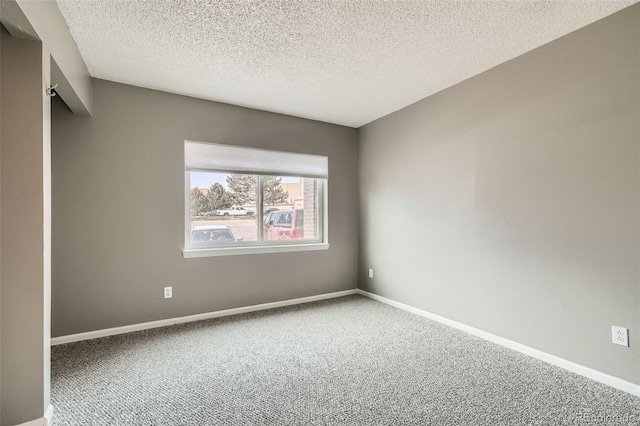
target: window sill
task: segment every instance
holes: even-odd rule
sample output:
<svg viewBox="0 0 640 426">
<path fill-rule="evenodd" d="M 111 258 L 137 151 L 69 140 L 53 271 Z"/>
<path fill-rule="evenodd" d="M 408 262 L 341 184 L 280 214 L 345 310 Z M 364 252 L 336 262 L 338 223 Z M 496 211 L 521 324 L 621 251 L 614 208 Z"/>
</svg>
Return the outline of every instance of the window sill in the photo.
<svg viewBox="0 0 640 426">
<path fill-rule="evenodd" d="M 276 245 L 268 246 L 256 246 L 232 247 L 196 249 L 192 248 L 187 249 L 183 249 L 183 258 L 195 258 L 236 255 L 259 254 L 290 252 L 297 252 L 310 251 L 325 250 L 329 249 L 329 243 L 311 243 L 307 244 Z"/>
</svg>

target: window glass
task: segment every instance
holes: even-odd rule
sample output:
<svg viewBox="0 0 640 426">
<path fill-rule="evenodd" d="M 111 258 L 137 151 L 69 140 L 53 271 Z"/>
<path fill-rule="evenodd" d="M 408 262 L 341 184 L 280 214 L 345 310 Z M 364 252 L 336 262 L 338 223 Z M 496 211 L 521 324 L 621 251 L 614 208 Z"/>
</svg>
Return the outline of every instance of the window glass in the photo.
<svg viewBox="0 0 640 426">
<path fill-rule="evenodd" d="M 220 225 L 214 225 L 212 226 L 196 226 L 192 231 L 191 239 L 193 243 L 207 243 L 211 242 L 216 243 L 228 241 L 235 241 L 234 235 L 228 227 Z"/>
<path fill-rule="evenodd" d="M 286 176 L 265 178 L 263 205 L 263 209 L 277 209 L 275 216 L 265 218 L 265 224 L 262 238 L 269 241 L 282 240 L 317 240 L 319 235 L 319 223 L 320 215 L 318 197 L 318 179 Z M 277 187 L 277 182 L 282 189 Z"/>
<path fill-rule="evenodd" d="M 255 175 L 238 174 L 222 172 L 211 172 L 191 171 L 190 175 L 191 191 L 191 243 L 196 244 L 210 243 L 215 244 L 234 244 L 258 241 L 258 229 L 256 212 L 258 179 Z"/>
<path fill-rule="evenodd" d="M 288 212 L 283 212 L 278 215 L 277 223 L 278 225 L 289 224 L 291 223 L 292 215 L 292 213 Z"/>
<path fill-rule="evenodd" d="M 264 223 L 267 227 L 268 226 L 272 225 L 276 215 L 276 212 L 269 212 L 265 217 Z"/>
</svg>

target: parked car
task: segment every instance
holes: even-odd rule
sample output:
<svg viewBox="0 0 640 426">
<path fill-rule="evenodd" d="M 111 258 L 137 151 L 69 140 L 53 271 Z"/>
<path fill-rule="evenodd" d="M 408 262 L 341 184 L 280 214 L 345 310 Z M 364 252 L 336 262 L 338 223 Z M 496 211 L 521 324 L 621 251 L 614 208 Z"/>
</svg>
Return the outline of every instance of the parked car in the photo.
<svg viewBox="0 0 640 426">
<path fill-rule="evenodd" d="M 271 225 L 265 230 L 263 239 L 268 240 L 295 240 L 304 238 L 304 209 L 296 209 L 292 210 L 273 212 L 271 213 L 275 213 L 271 220 Z M 267 224 L 265 220 L 265 229 Z"/>
<path fill-rule="evenodd" d="M 276 209 L 275 211 L 267 212 L 264 218 L 263 223 L 263 239 L 267 240 L 268 239 L 269 230 L 273 225 L 273 224 L 278 212 Z"/>
<path fill-rule="evenodd" d="M 266 209 L 264 212 L 265 215 L 272 212 L 277 211 L 279 211 L 279 208 L 273 207 Z"/>
<path fill-rule="evenodd" d="M 195 244 L 212 243 L 222 243 L 227 242 L 242 241 L 243 238 L 236 238 L 232 231 L 228 226 L 220 225 L 209 225 L 207 226 L 197 226 L 192 228 L 191 233 L 191 242 Z"/>
<path fill-rule="evenodd" d="M 226 209 L 216 210 L 216 215 L 221 216 L 247 216 L 255 214 L 255 212 L 250 210 L 245 209 L 244 207 L 238 206 L 233 206 L 228 209 Z"/>
<path fill-rule="evenodd" d="M 212 211 L 208 211 L 203 214 L 203 216 L 208 217 L 215 216 L 219 215 L 218 214 L 216 210 Z"/>
</svg>

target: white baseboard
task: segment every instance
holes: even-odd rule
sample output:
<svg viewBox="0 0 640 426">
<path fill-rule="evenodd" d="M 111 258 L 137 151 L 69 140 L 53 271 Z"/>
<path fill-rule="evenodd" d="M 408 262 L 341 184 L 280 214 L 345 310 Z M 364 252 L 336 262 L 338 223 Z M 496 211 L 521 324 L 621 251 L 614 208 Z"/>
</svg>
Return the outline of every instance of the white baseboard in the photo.
<svg viewBox="0 0 640 426">
<path fill-rule="evenodd" d="M 53 405 L 49 404 L 45 412 L 43 417 L 16 425 L 17 426 L 49 426 L 53 415 Z"/>
<path fill-rule="evenodd" d="M 640 396 L 640 386 L 624 380 L 564 359 L 541 351 L 513 341 L 467 325 L 417 308 L 359 289 L 357 289 L 357 293 L 367 297 L 418 315 L 443 324 L 467 333 L 535 358 L 585 377 L 631 394 L 636 396 Z"/>
<path fill-rule="evenodd" d="M 51 345 L 54 346 L 74 342 L 121 334 L 167 326 L 210 319 L 215 318 L 239 314 L 275 308 L 305 303 L 357 294 L 357 289 L 348 290 L 300 298 L 249 306 L 187 316 L 142 323 L 75 334 L 51 338 Z"/>
</svg>

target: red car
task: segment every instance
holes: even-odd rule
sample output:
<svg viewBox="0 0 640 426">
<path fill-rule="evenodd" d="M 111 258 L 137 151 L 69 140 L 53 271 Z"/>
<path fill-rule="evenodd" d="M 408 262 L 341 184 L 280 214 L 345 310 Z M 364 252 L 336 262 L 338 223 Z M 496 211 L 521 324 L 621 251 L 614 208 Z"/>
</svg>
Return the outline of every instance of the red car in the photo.
<svg viewBox="0 0 640 426">
<path fill-rule="evenodd" d="M 269 240 L 269 231 L 274 224 L 274 219 L 275 221 L 276 216 L 279 211 L 277 210 L 273 210 L 271 211 L 266 213 L 264 217 L 263 226 L 263 239 L 265 240 Z"/>
<path fill-rule="evenodd" d="M 291 210 L 271 212 L 267 222 L 265 220 L 264 239 L 267 240 L 289 240 L 304 239 L 304 210 L 300 209 Z"/>
</svg>

